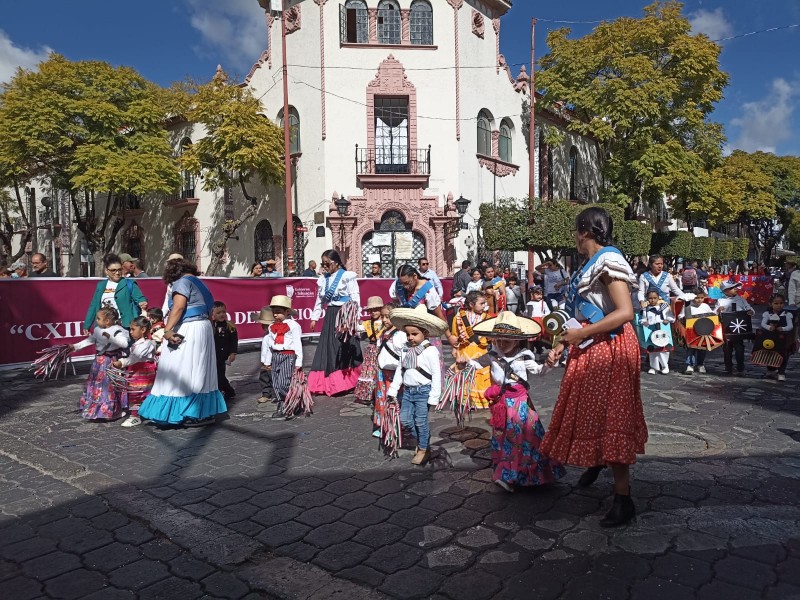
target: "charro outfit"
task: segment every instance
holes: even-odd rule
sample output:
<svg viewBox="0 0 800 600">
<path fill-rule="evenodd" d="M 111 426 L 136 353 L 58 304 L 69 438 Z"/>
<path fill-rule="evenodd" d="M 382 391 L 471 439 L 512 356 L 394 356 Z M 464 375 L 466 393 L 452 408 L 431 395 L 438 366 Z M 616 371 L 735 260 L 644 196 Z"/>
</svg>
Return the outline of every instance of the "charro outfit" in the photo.
<svg viewBox="0 0 800 600">
<path fill-rule="evenodd" d="M 375 390 L 375 408 L 373 416 L 374 431 L 380 431 L 386 410 L 388 390 L 394 378 L 403 349 L 407 342 L 407 337 L 404 331 L 392 327 L 381 331 L 377 344 L 378 351 L 377 356 L 377 368 Z"/>
<path fill-rule="evenodd" d="M 302 331 L 300 325 L 293 318 L 288 318 L 282 322 L 276 321 L 270 325 L 267 335 L 263 338 L 261 352 L 261 364 L 270 366 L 275 397 L 280 405 L 286 398 L 295 370 L 302 368 L 303 355 L 302 342 Z"/>
</svg>

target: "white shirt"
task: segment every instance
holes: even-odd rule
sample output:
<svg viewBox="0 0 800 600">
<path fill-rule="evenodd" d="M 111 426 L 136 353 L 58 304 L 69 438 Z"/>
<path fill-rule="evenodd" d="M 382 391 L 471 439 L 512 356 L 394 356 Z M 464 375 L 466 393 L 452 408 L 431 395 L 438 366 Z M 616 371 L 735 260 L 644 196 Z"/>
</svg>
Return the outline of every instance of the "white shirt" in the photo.
<svg viewBox="0 0 800 600">
<path fill-rule="evenodd" d="M 427 385 L 431 386 L 428 402 L 429 405 L 437 405 L 441 394 L 441 379 L 440 356 L 438 349 L 432 345 L 428 346 L 417 358 L 417 364 L 431 375 L 431 380 L 424 376 L 415 369 L 405 369 L 401 366 L 397 368 L 398 373 L 394 378 L 386 396 L 396 398 L 401 384 L 405 386 L 418 386 Z M 408 346 L 404 346 L 403 353 L 408 350 Z"/>
<path fill-rule="evenodd" d="M 115 350 L 124 349 L 128 347 L 130 340 L 128 331 L 119 325 L 113 325 L 105 329 L 96 326 L 87 338 L 75 344 L 74 348 L 76 351 L 92 345 L 96 345 L 96 354 L 103 354 Z"/>
<path fill-rule="evenodd" d="M 282 322 L 289 326 L 289 331 L 284 334 L 284 341 L 280 344 L 276 342 L 277 334 L 272 331 L 272 326 L 278 323 L 277 322 L 270 325 L 268 332 L 262 340 L 261 353 L 261 363 L 264 365 L 271 365 L 272 351 L 293 351 L 296 357 L 295 364 L 295 368 L 301 368 L 303 360 L 302 337 L 302 331 L 300 326 L 293 318 L 289 318 Z"/>
<path fill-rule="evenodd" d="M 526 349 L 522 349 L 512 356 L 505 356 L 500 351 L 496 351 L 497 357 L 492 360 L 490 368 L 491 382 L 502 387 L 503 384 L 513 384 L 517 382 L 511 378 L 506 376 L 503 363 L 509 363 L 511 368 L 511 372 L 515 375 L 522 381 L 527 381 L 528 373 L 543 376 L 552 369 L 548 365 L 536 362 L 535 357 L 531 351 Z"/>
<path fill-rule="evenodd" d="M 475 281 L 471 280 L 467 285 L 466 291 L 468 293 L 472 291 L 482 291 L 484 283 L 483 279 L 479 279 L 481 280 Z"/>
<path fill-rule="evenodd" d="M 117 310 L 118 308 L 115 297 L 115 293 L 119 282 L 114 282 L 109 279 L 108 278 L 105 289 L 101 297 L 100 306 L 110 306 Z"/>
<path fill-rule="evenodd" d="M 444 296 L 443 295 L 443 287 L 440 279 L 438 275 L 434 270 L 428 269 L 427 271 L 423 272 L 420 271 L 424 278 L 430 280 L 440 297 Z"/>
<path fill-rule="evenodd" d="M 356 274 L 351 271 L 345 271 L 333 293 L 333 298 L 340 296 L 349 297 L 349 300 L 355 302 L 360 306 L 360 293 Z M 324 274 L 317 279 L 318 291 L 313 311 L 311 316 L 311 320 L 316 321 L 322 317 L 323 309 L 323 301 L 326 292 L 325 287 L 327 279 Z M 337 300 L 333 300 L 328 304 L 331 306 L 340 306 L 347 301 Z M 330 284 L 332 285 L 338 273 L 334 273 L 330 275 Z"/>
<path fill-rule="evenodd" d="M 784 311 L 780 314 L 774 313 L 769 310 L 762 315 L 761 328 L 765 330 L 769 330 L 771 316 L 785 317 L 786 321 L 786 327 L 778 327 L 778 331 L 787 332 L 792 331 L 794 327 L 792 314 L 788 311 Z"/>
<path fill-rule="evenodd" d="M 661 278 L 663 273 L 666 273 L 663 283 L 659 286 L 651 284 L 644 273 L 639 276 L 638 285 L 639 283 L 638 298 L 640 302 L 646 301 L 646 296 L 647 292 L 650 287 L 655 287 L 668 294 L 672 294 L 681 299 L 685 299 L 683 292 L 675 281 L 672 275 L 663 271 L 657 276 L 652 275 L 651 271 L 647 271 L 655 282 L 657 284 Z"/>
<path fill-rule="evenodd" d="M 669 305 L 665 303 L 654 306 L 647 306 L 642 309 L 642 321 L 649 326 L 660 325 L 665 322 L 670 323 L 674 322 L 674 317 Z"/>
<path fill-rule="evenodd" d="M 701 315 L 714 314 L 713 310 L 707 303 L 703 302 L 699 307 L 691 303 L 686 303 L 681 312 L 681 318 L 693 318 L 701 316 Z"/>
<path fill-rule="evenodd" d="M 527 308 L 527 316 L 532 318 L 537 317 L 541 318 L 547 315 L 551 312 L 550 308 L 544 299 L 539 301 L 529 301 L 526 306 Z"/>
<path fill-rule="evenodd" d="M 155 360 L 156 348 L 156 344 L 153 340 L 142 338 L 133 343 L 130 349 L 130 356 L 120 359 L 120 360 L 124 368 L 134 364 L 145 362 L 152 362 Z"/>
<path fill-rule="evenodd" d="M 428 310 L 432 311 L 441 305 L 441 295 L 437 292 L 435 284 L 433 284 L 426 294 L 423 300 Z M 389 294 L 392 299 L 397 299 L 396 284 L 398 280 L 394 280 L 390 286 Z M 407 294 L 407 298 L 409 299 L 415 294 Z"/>
<path fill-rule="evenodd" d="M 787 302 L 791 305 L 800 305 L 800 268 L 796 268 L 791 272 L 787 286 Z"/>
<path fill-rule="evenodd" d="M 751 305 L 742 297 L 738 295 L 731 297 L 726 296 L 718 300 L 717 313 L 743 311 L 753 312 Z"/>
<path fill-rule="evenodd" d="M 544 291 L 546 295 L 565 293 L 566 289 L 563 284 L 559 289 L 556 289 L 555 285 L 562 282 L 569 277 L 567 273 L 564 269 L 559 268 L 558 270 L 553 270 L 547 269 L 543 271 Z"/>
<path fill-rule="evenodd" d="M 395 370 L 399 367 L 399 358 L 395 358 L 386 350 L 389 349 L 400 358 L 403 349 L 407 343 L 407 337 L 404 331 L 400 330 L 395 330 L 385 342 L 381 342 L 382 338 L 378 338 L 378 366 L 380 369 Z"/>
</svg>

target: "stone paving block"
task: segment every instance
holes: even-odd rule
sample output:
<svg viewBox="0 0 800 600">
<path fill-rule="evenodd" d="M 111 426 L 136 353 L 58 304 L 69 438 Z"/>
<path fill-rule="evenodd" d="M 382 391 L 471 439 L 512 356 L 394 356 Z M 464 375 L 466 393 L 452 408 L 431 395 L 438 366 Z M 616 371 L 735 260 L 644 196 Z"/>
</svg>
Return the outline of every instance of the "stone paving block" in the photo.
<svg viewBox="0 0 800 600">
<path fill-rule="evenodd" d="M 302 494 L 316 491 L 325 488 L 327 484 L 324 480 L 317 478 L 306 478 L 293 481 L 286 485 L 286 490 L 295 494 Z"/>
<path fill-rule="evenodd" d="M 424 509 L 418 506 L 410 508 L 398 510 L 391 515 L 389 522 L 407 529 L 423 526 L 431 523 L 436 519 L 437 515 L 434 511 Z"/>
<path fill-rule="evenodd" d="M 336 522 L 324 525 L 317 527 L 312 530 L 304 537 L 304 541 L 321 549 L 344 542 L 352 538 L 358 532 L 358 528 L 343 522 Z"/>
<path fill-rule="evenodd" d="M 459 530 L 481 523 L 483 519 L 483 514 L 464 508 L 458 508 L 439 514 L 434 521 L 437 526 L 443 527 L 448 529 Z"/>
<path fill-rule="evenodd" d="M 20 566 L 13 562 L 4 560 L 0 560 L 0 582 L 19 576 L 21 572 Z"/>
<path fill-rule="evenodd" d="M 420 507 L 440 513 L 460 507 L 465 501 L 464 497 L 456 494 L 448 493 L 443 493 L 433 496 L 429 496 L 422 498 L 421 502 L 419 503 Z"/>
<path fill-rule="evenodd" d="M 120 590 L 115 588 L 107 587 L 82 598 L 82 600 L 134 600 L 138 597 L 132 591 L 124 590 Z"/>
<path fill-rule="evenodd" d="M 52 539 L 58 539 L 75 534 L 81 535 L 86 529 L 91 527 L 89 520 L 70 517 L 65 519 L 61 519 L 42 525 L 37 529 L 37 533 L 42 536 Z"/>
<path fill-rule="evenodd" d="M 70 506 L 70 513 L 76 517 L 90 519 L 97 517 L 108 511 L 108 508 L 101 498 L 95 497 L 91 497 L 84 501 Z"/>
<path fill-rule="evenodd" d="M 15 600 L 29 600 L 41 597 L 42 584 L 37 581 L 26 577 L 19 576 L 5 581 L 0 589 L 5 597 Z"/>
<path fill-rule="evenodd" d="M 404 539 L 407 544 L 413 545 L 425 548 L 435 547 L 443 544 L 449 541 L 454 535 L 453 531 L 434 525 L 427 525 L 421 527 L 415 528 L 408 532 Z"/>
<path fill-rule="evenodd" d="M 783 561 L 787 558 L 787 552 L 785 548 L 777 544 L 759 544 L 759 545 L 740 547 L 733 547 L 732 554 L 740 557 L 765 563 L 773 566 Z"/>
<path fill-rule="evenodd" d="M 92 526 L 103 530 L 112 531 L 120 527 L 127 525 L 130 521 L 127 517 L 115 511 L 109 511 L 92 518 L 91 522 Z"/>
<path fill-rule="evenodd" d="M 342 519 L 343 521 L 361 528 L 386 521 L 392 514 L 390 511 L 376 506 L 371 506 L 349 511 Z"/>
<path fill-rule="evenodd" d="M 44 587 L 47 594 L 53 597 L 68 600 L 82 598 L 90 593 L 98 591 L 105 587 L 105 578 L 99 573 L 83 569 L 77 569 L 51 579 L 46 582 Z"/>
<path fill-rule="evenodd" d="M 35 537 L 11 544 L 0 549 L 0 555 L 7 559 L 17 561 L 24 561 L 56 551 L 56 544 L 53 540 Z"/>
<path fill-rule="evenodd" d="M 114 530 L 113 534 L 117 541 L 134 545 L 140 545 L 153 539 L 154 537 L 150 531 L 138 523 L 131 523 L 123 527 Z"/>
<path fill-rule="evenodd" d="M 276 474 L 275 475 L 255 477 L 244 482 L 244 486 L 257 492 L 266 492 L 282 488 L 288 484 L 291 480 L 287 477 Z M 286 469 L 275 467 L 281 474 Z M 270 468 L 274 467 L 270 464 Z"/>
<path fill-rule="evenodd" d="M 729 556 L 714 564 L 714 571 L 717 578 L 727 582 L 760 591 L 776 582 L 776 575 L 772 568 L 762 563 L 734 556 Z"/>
<path fill-rule="evenodd" d="M 741 586 L 735 585 L 720 580 L 716 580 L 702 587 L 697 593 L 695 597 L 698 600 L 759 600 L 763 596 L 758 592 Z"/>
<path fill-rule="evenodd" d="M 202 561 L 196 559 L 188 555 L 181 555 L 168 562 L 169 570 L 174 574 L 179 577 L 192 580 L 200 580 L 216 570 L 210 565 Z"/>
<path fill-rule="evenodd" d="M 147 559 L 142 559 L 133 563 L 124 566 L 111 572 L 109 576 L 110 583 L 115 586 L 124 589 L 132 589 L 137 590 L 150 585 L 169 576 L 168 568 L 160 562 Z"/>
<path fill-rule="evenodd" d="M 167 540 L 154 539 L 140 546 L 139 549 L 145 557 L 163 562 L 167 562 L 177 557 L 182 552 L 181 548 Z"/>
<path fill-rule="evenodd" d="M 397 598 L 404 599 L 420 598 L 429 596 L 438 589 L 444 580 L 444 576 L 416 566 L 387 576 L 383 583 L 379 588 L 380 591 Z"/>
<path fill-rule="evenodd" d="M 182 491 L 170 497 L 169 501 L 176 506 L 181 507 L 189 504 L 193 504 L 207 500 L 214 494 L 213 491 L 207 488 L 198 488 Z"/>
<path fill-rule="evenodd" d="M 352 568 L 344 569 L 338 572 L 336 576 L 344 578 L 359 584 L 368 586 L 371 588 L 376 588 L 380 586 L 385 577 L 385 574 L 363 565 L 359 565 Z"/>
<path fill-rule="evenodd" d="M 363 489 L 368 483 L 358 479 L 352 478 L 342 479 L 344 480 L 335 481 L 327 485 L 324 489 L 330 493 L 340 497 Z"/>
<path fill-rule="evenodd" d="M 375 504 L 379 498 L 377 495 L 363 491 L 358 491 L 339 496 L 334 502 L 335 505 L 346 510 L 352 510 Z"/>
<path fill-rule="evenodd" d="M 217 508 L 217 507 L 206 502 L 201 502 L 197 503 L 183 506 L 183 509 L 192 513 L 199 516 L 206 516 L 214 512 Z"/>
<path fill-rule="evenodd" d="M 800 587 L 800 559 L 796 558 L 788 558 L 787 560 L 778 565 L 776 571 L 781 582 L 789 583 Z"/>
<path fill-rule="evenodd" d="M 423 554 L 422 550 L 401 542 L 384 546 L 374 550 L 364 562 L 365 565 L 387 574 L 395 573 L 400 570 L 409 568 L 415 564 L 422 558 Z"/>
<path fill-rule="evenodd" d="M 216 597 L 234 600 L 244 597 L 250 590 L 244 583 L 229 573 L 218 571 L 207 577 L 200 582 L 208 594 L 212 594 Z"/>
<path fill-rule="evenodd" d="M 484 548 L 494 546 L 500 543 L 500 539 L 495 531 L 485 526 L 475 526 L 464 531 L 456 538 L 457 542 L 463 546 L 470 548 Z"/>
<path fill-rule="evenodd" d="M 765 600 L 800 600 L 800 587 L 785 583 L 780 583 L 769 589 L 764 596 Z"/>
<path fill-rule="evenodd" d="M 246 502 L 243 502 L 238 504 L 226 506 L 219 509 L 210 514 L 208 518 L 218 523 L 225 525 L 242 521 L 247 519 L 259 512 L 259 508 Z"/>
<path fill-rule="evenodd" d="M 458 546 L 453 545 L 449 545 L 430 550 L 426 554 L 425 564 L 430 568 L 434 568 L 446 572 L 451 572 L 463 570 L 470 565 L 475 556 L 474 552 Z"/>
<path fill-rule="evenodd" d="M 305 563 L 310 562 L 321 549 L 301 541 L 279 547 L 276 551 L 277 554 Z"/>
<path fill-rule="evenodd" d="M 295 495 L 288 491 L 281 489 L 275 489 L 277 490 L 265 491 L 249 498 L 249 502 L 261 508 L 266 508 L 274 506 L 278 506 L 291 501 Z"/>
<path fill-rule="evenodd" d="M 257 537 L 259 541 L 268 546 L 274 548 L 299 541 L 305 537 L 312 528 L 294 521 L 288 521 L 268 528 L 261 532 Z"/>
<path fill-rule="evenodd" d="M 356 543 L 357 542 L 348 541 L 331 546 L 323 550 L 313 559 L 313 563 L 326 570 L 336 572 L 346 568 L 352 568 L 362 563 L 372 554 L 373 550 L 367 546 Z"/>
<path fill-rule="evenodd" d="M 495 597 L 500 590 L 502 586 L 501 580 L 497 577 L 481 570 L 476 569 L 472 569 L 466 573 L 461 573 L 452 575 L 447 578 L 440 587 L 442 593 L 454 600 L 487 600 Z"/>
<path fill-rule="evenodd" d="M 82 567 L 80 559 L 75 555 L 58 551 L 46 555 L 35 558 L 23 563 L 22 568 L 23 572 L 28 576 L 39 581 L 43 581 Z"/>
<path fill-rule="evenodd" d="M 304 510 L 294 517 L 297 521 L 313 527 L 330 523 L 340 520 L 344 516 L 348 514 L 345 510 L 334 506 L 323 506 Z"/>
<path fill-rule="evenodd" d="M 209 503 L 219 507 L 221 507 L 238 504 L 247 500 L 257 494 L 253 491 L 244 487 L 238 487 L 226 490 L 217 493 L 207 499 Z"/>
<path fill-rule="evenodd" d="M 303 512 L 301 508 L 288 504 L 283 505 L 278 505 L 263 509 L 253 515 L 251 520 L 264 526 L 268 527 L 285 522 L 294 518 Z"/>
<path fill-rule="evenodd" d="M 0 529 L 0 548 L 34 537 L 36 533 L 32 528 L 26 525 L 19 524 L 16 518 L 14 519 L 13 524 L 7 527 Z"/>
<path fill-rule="evenodd" d="M 397 493 L 403 490 L 405 486 L 404 483 L 396 479 L 390 479 L 392 478 L 369 483 L 364 489 L 365 491 L 376 494 L 382 497 Z"/>
<path fill-rule="evenodd" d="M 652 571 L 651 562 L 642 556 L 624 552 L 615 552 L 597 555 L 594 559 L 593 570 L 621 579 L 627 578 L 632 579 L 643 579 L 650 575 Z"/>
<path fill-rule="evenodd" d="M 697 589 L 712 579 L 712 566 L 708 563 L 675 553 L 670 553 L 663 556 L 656 557 L 653 563 L 653 574 L 665 580 L 679 583 Z"/>
<path fill-rule="evenodd" d="M 696 598 L 697 590 L 674 581 L 665 580 L 658 577 L 651 577 L 643 581 L 637 581 L 633 586 L 631 590 L 631 600 L 693 600 Z"/>
<path fill-rule="evenodd" d="M 174 577 L 170 577 L 153 584 L 138 591 L 138 600 L 193 599 L 198 599 L 204 596 L 202 589 L 198 583 Z"/>
<path fill-rule="evenodd" d="M 367 545 L 374 548 L 378 548 L 382 546 L 391 544 L 402 539 L 407 533 L 406 529 L 390 523 L 381 523 L 362 528 L 352 540 L 359 543 Z"/>
<path fill-rule="evenodd" d="M 310 508 L 322 506 L 330 504 L 336 500 L 336 496 L 328 492 L 321 490 L 311 492 L 295 496 L 291 501 L 291 503 L 302 508 Z"/>
</svg>

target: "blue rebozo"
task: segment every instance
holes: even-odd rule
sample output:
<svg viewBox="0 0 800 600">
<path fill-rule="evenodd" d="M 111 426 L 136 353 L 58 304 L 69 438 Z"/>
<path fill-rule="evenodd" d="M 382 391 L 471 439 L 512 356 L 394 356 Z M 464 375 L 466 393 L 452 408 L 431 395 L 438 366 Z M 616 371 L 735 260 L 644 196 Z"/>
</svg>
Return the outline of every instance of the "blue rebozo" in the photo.
<svg viewBox="0 0 800 600">
<path fill-rule="evenodd" d="M 590 323 L 594 324 L 603 319 L 606 315 L 602 310 L 581 296 L 578 292 L 578 284 L 584 273 L 590 269 L 604 253 L 612 253 L 624 256 L 618 249 L 612 246 L 605 246 L 599 250 L 577 271 L 573 275 L 570 280 L 565 309 L 571 317 L 577 318 L 581 316 Z M 619 328 L 609 334 L 611 338 L 620 333 L 623 328 Z"/>
</svg>

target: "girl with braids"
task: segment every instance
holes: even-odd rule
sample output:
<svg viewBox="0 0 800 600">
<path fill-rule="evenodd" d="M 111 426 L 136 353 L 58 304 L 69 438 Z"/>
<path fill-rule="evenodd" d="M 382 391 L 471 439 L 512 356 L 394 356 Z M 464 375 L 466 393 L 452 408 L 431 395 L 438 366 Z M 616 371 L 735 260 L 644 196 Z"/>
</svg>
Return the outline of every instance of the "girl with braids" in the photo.
<svg viewBox="0 0 800 600">
<path fill-rule="evenodd" d="M 360 374 L 360 366 L 363 360 L 361 347 L 357 336 L 337 332 L 337 322 L 340 312 L 345 311 L 357 317 L 360 313 L 360 292 L 356 274 L 346 269 L 337 250 L 330 249 L 322 253 L 321 264 L 323 273 L 318 280 L 318 292 L 309 329 L 315 331 L 317 322 L 323 315 L 323 310 L 325 317 L 323 327 L 308 379 L 308 392 L 330 396 L 349 392 L 356 387 Z"/>
<path fill-rule="evenodd" d="M 594 483 L 602 469 L 609 465 L 614 476 L 614 498 L 612 508 L 599 523 L 605 528 L 625 524 L 636 515 L 630 492 L 629 465 L 636 463 L 636 455 L 644 453 L 648 433 L 644 418 L 640 389 L 640 363 L 639 344 L 631 323 L 634 315 L 630 289 L 636 285 L 635 276 L 623 254 L 611 245 L 613 222 L 603 208 L 591 207 L 582 211 L 576 218 L 574 236 L 578 252 L 589 259 L 574 273 L 569 284 L 566 311 L 583 326 L 565 330 L 561 343 L 551 350 L 549 361 L 552 365 L 568 345 L 569 357 L 549 428 L 540 447 L 542 453 L 561 463 L 589 467 L 579 480 L 579 485 L 585 487 Z"/>
<path fill-rule="evenodd" d="M 377 358 L 378 348 L 377 344 L 383 324 L 381 313 L 384 302 L 380 296 L 371 296 L 367 301 L 366 309 L 370 317 L 361 324 L 362 335 L 366 338 L 367 343 L 363 353 L 363 360 L 359 380 L 354 393 L 356 402 L 366 405 L 373 405 L 375 386 L 377 375 Z"/>
<path fill-rule="evenodd" d="M 128 406 L 128 398 L 127 391 L 112 384 L 107 372 L 114 362 L 124 355 L 130 343 L 128 331 L 119 324 L 119 314 L 115 308 L 107 305 L 101 307 L 97 312 L 93 329 L 86 339 L 72 346 L 73 352 L 95 344 L 96 354 L 85 388 L 79 403 L 83 418 L 92 421 L 112 420 L 121 417 Z"/>
<path fill-rule="evenodd" d="M 156 343 L 150 338 L 151 322 L 147 317 L 140 316 L 132 320 L 130 326 L 130 335 L 133 341 L 129 351 L 129 356 L 114 361 L 113 366 L 119 369 L 125 368 L 128 382 L 127 390 L 130 413 L 129 417 L 122 423 L 122 427 L 134 427 L 143 423 L 138 415 L 139 408 L 152 389 L 156 374 Z"/>
<path fill-rule="evenodd" d="M 453 350 L 455 364 L 450 368 L 456 378 L 465 371 L 470 363 L 487 354 L 489 347 L 489 343 L 487 339 L 475 333 L 473 328 L 480 323 L 494 316 L 486 311 L 486 295 L 479 291 L 471 291 L 466 295 L 463 307 L 458 310 L 451 321 L 448 337 Z M 488 408 L 489 404 L 485 397 L 485 391 L 491 385 L 489 364 L 482 366 L 471 363 L 476 369 L 470 392 L 470 405 L 474 408 Z"/>
</svg>

